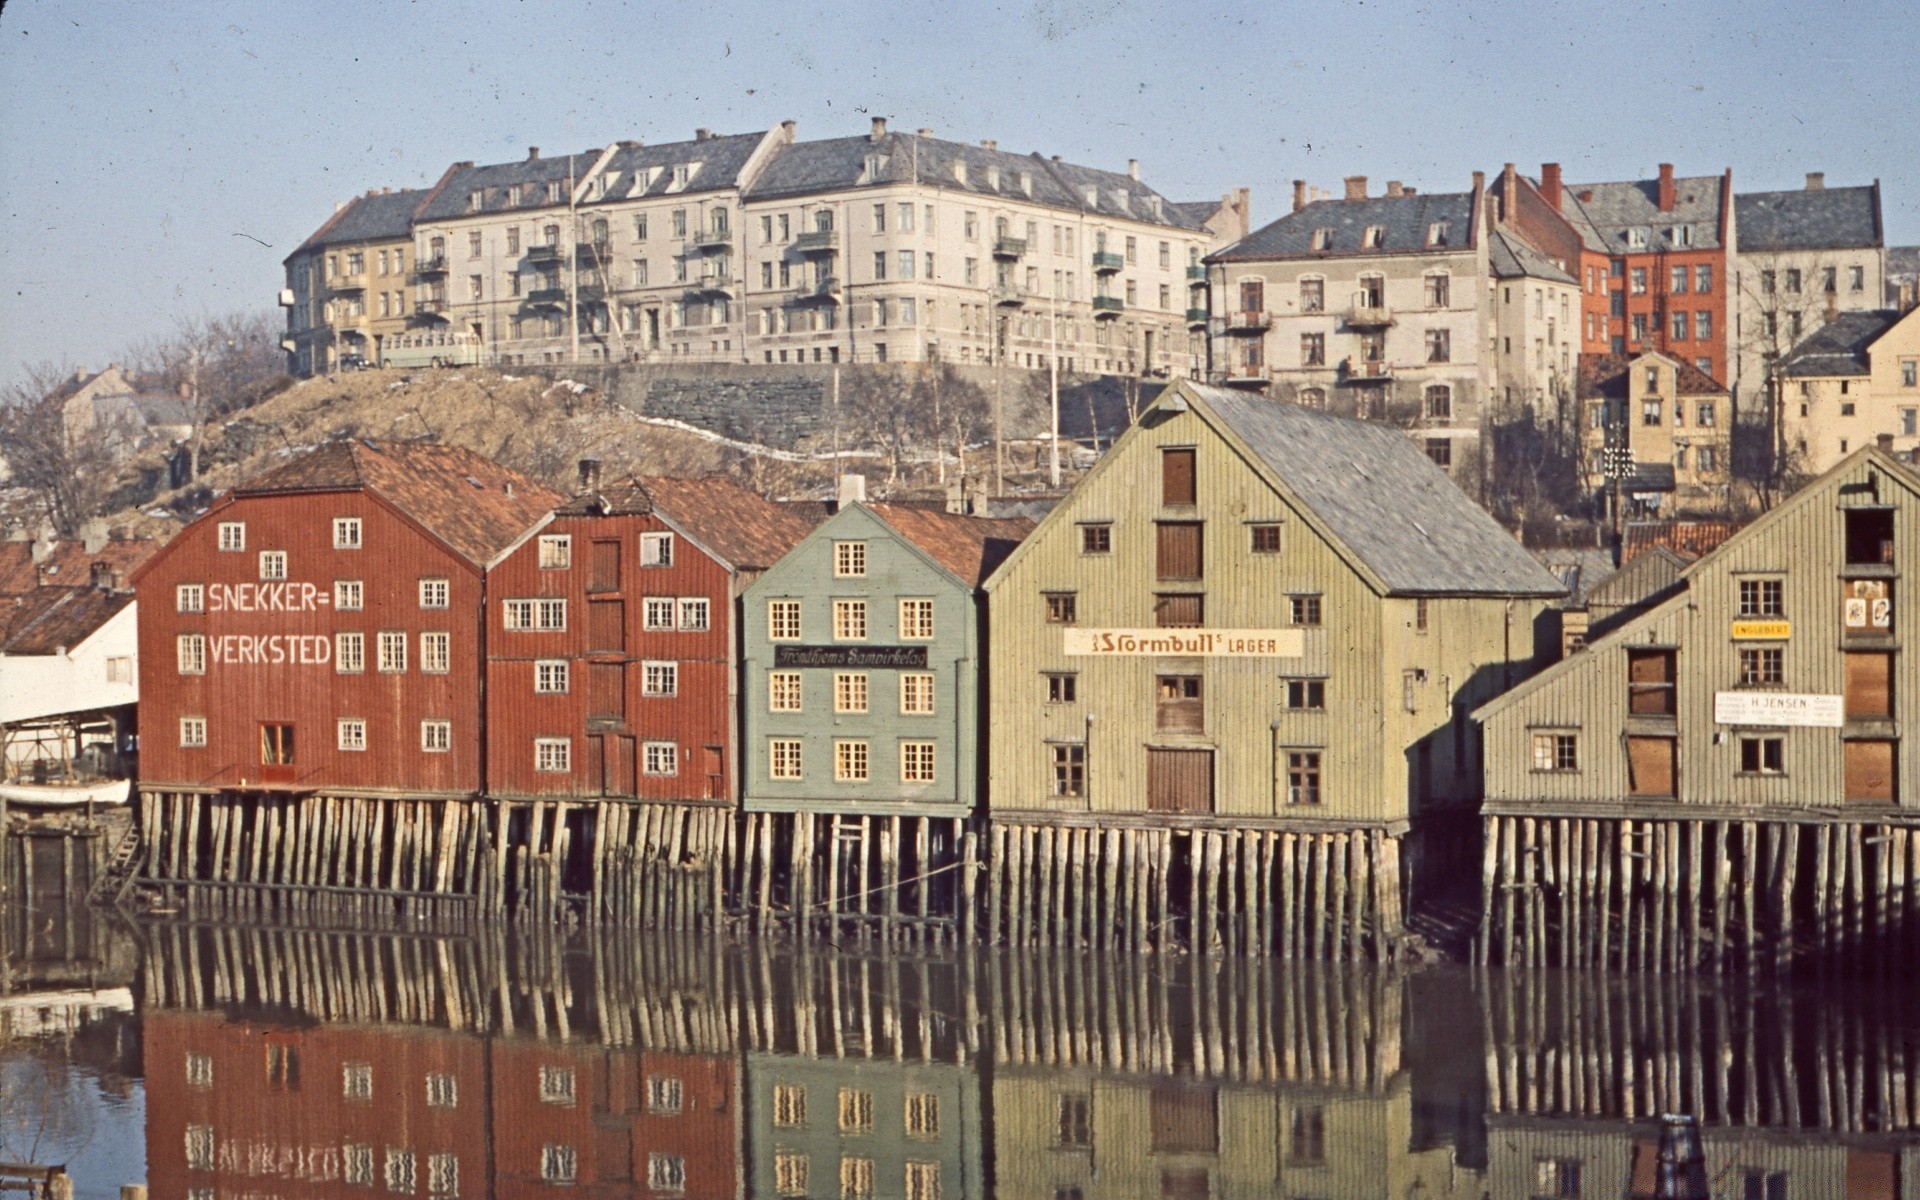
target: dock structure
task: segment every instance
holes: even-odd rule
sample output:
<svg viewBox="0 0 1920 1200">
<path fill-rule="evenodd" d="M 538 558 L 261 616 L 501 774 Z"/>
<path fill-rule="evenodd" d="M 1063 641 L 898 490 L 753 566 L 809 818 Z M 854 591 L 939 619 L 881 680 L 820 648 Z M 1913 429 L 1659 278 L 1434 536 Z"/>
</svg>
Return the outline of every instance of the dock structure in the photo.
<svg viewBox="0 0 1920 1200">
<path fill-rule="evenodd" d="M 1391 957 L 1400 948 L 1409 889 L 1432 866 L 1455 857 L 1479 796 L 1478 747 L 1466 712 L 1532 671 L 1536 617 L 1563 589 L 1397 429 L 1184 382 L 1166 391 L 987 583 L 991 621 L 988 936 L 1012 943 L 1340 958 Z"/>
<path fill-rule="evenodd" d="M 743 624 L 744 812 L 737 891 L 741 911 L 756 928 L 786 928 L 797 935 L 971 942 L 984 852 L 978 836 L 984 636 L 980 584 L 1033 527 L 1023 518 L 991 519 L 926 507 L 865 503 L 863 486 L 848 486 L 829 518 L 746 591 Z"/>
<path fill-rule="evenodd" d="M 1479 960 L 1518 965 L 1730 970 L 1782 969 L 1810 956 L 1834 970 L 1886 972 L 1920 960 L 1920 740 L 1912 737 L 1920 664 L 1910 650 L 1920 631 L 1902 583 L 1920 569 L 1920 475 L 1880 448 L 1868 446 L 1686 568 L 1680 591 L 1479 710 L 1488 750 Z"/>
</svg>

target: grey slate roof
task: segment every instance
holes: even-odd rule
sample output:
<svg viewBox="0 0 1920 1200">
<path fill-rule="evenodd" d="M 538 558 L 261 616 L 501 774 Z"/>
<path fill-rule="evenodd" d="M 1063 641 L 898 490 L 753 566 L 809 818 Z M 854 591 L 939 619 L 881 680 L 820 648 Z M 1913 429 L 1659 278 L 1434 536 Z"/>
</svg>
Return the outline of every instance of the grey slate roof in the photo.
<svg viewBox="0 0 1920 1200">
<path fill-rule="evenodd" d="M 1489 237 L 1490 267 L 1495 278 L 1536 278 L 1571 284 L 1578 282 L 1572 275 L 1536 251 L 1523 240 L 1503 230 L 1494 230 Z"/>
<path fill-rule="evenodd" d="M 915 181 L 984 196 L 1017 198 L 1071 211 L 1122 217 L 1180 229 L 1199 230 L 1201 221 L 1129 175 L 1052 160 L 1035 153 L 1027 155 L 917 135 L 888 133 L 878 139 L 862 136 L 796 142 L 778 149 L 745 194 L 749 201 L 847 188 L 866 183 Z M 882 159 L 878 176 L 869 176 L 868 159 L 876 154 Z M 964 164 L 964 181 L 957 168 Z"/>
<path fill-rule="evenodd" d="M 1677 225 L 1691 226 L 1692 240 L 1688 250 L 1720 248 L 1719 211 L 1724 179 L 1720 176 L 1676 177 L 1674 209 L 1663 213 L 1658 206 L 1659 180 L 1564 185 L 1561 211 L 1592 250 L 1618 255 L 1641 249 L 1628 246 L 1627 232 L 1632 228 L 1647 231 L 1647 251 L 1673 247 L 1668 231 Z"/>
<path fill-rule="evenodd" d="M 1411 196 L 1369 198 L 1365 200 L 1320 200 L 1284 216 L 1207 258 L 1208 262 L 1297 257 L 1314 258 L 1404 252 L 1442 253 L 1472 246 L 1472 193 L 1417 193 Z M 1445 247 L 1427 246 L 1429 226 L 1441 221 L 1449 223 Z M 1375 225 L 1383 228 L 1383 236 L 1378 247 L 1363 247 L 1364 230 Z M 1332 229 L 1330 247 L 1319 251 L 1312 246 L 1316 229 Z"/>
<path fill-rule="evenodd" d="M 527 159 L 506 163 L 463 167 L 454 171 L 414 218 L 420 221 L 446 221 L 471 212 L 502 212 L 555 207 L 546 201 L 545 186 L 550 182 L 578 181 L 585 178 L 603 150 L 595 149 L 576 154 Z M 508 204 L 510 186 L 528 184 L 518 205 Z M 474 192 L 483 193 L 480 208 L 471 207 L 470 198 Z M 558 202 L 562 207 L 567 199 Z"/>
<path fill-rule="evenodd" d="M 1880 247 L 1884 243 L 1878 184 L 1855 187 L 1736 194 L 1736 241 L 1741 252 Z"/>
<path fill-rule="evenodd" d="M 118 420 L 147 425 L 192 425 L 192 416 L 186 401 L 178 395 L 166 393 L 125 393 L 94 398 L 93 405 L 97 418 L 113 421 Z"/>
<path fill-rule="evenodd" d="M 427 194 L 424 189 L 403 189 L 394 191 L 357 197 L 337 212 L 296 249 L 295 254 L 330 245 L 386 239 L 403 239 L 410 236 L 413 211 Z"/>
<path fill-rule="evenodd" d="M 1902 247 L 1888 247 L 1886 257 L 1886 272 L 1889 280 L 1905 278 L 1911 280 L 1920 275 L 1920 246 L 1904 246 Z"/>
<path fill-rule="evenodd" d="M 660 196 L 673 192 L 674 167 L 699 164 L 676 194 L 689 194 L 735 187 L 752 153 L 766 135 L 759 133 L 714 136 L 703 140 L 646 145 L 635 142 L 623 143 L 602 172 L 609 177 L 602 199 L 609 201 Z"/>
<path fill-rule="evenodd" d="M 1868 350 L 1871 344 L 1896 323 L 1903 315 L 1897 310 L 1842 311 L 1794 347 L 1782 362 L 1781 373 L 1788 377 L 1815 377 L 1865 375 L 1870 369 Z"/>
<path fill-rule="evenodd" d="M 1316 517 L 1395 594 L 1449 594 L 1558 597 L 1566 589 L 1483 510 L 1470 499 L 1398 428 L 1352 419 L 1223 388 L 1183 384 L 1254 451 Z"/>
</svg>

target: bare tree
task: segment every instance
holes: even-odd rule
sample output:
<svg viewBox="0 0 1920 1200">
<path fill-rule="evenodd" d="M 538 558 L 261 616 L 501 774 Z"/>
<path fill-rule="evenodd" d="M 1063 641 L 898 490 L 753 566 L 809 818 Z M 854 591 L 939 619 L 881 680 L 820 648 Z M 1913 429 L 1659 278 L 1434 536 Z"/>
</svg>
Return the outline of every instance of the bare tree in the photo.
<svg viewBox="0 0 1920 1200">
<path fill-rule="evenodd" d="M 179 392 L 187 406 L 190 424 L 189 453 L 190 477 L 198 477 L 206 426 L 214 419 L 255 404 L 285 382 L 284 357 L 278 346 L 278 320 L 272 312 L 258 311 L 177 320 L 172 334 L 140 344 L 129 354 L 129 362 L 146 387 Z"/>
<path fill-rule="evenodd" d="M 44 363 L 26 368 L 21 379 L 8 387 L 0 404 L 0 435 L 13 486 L 35 493 L 47 523 L 62 537 L 74 536 L 84 522 L 103 512 L 113 484 L 115 460 L 106 431 L 97 423 L 69 437 L 65 419 L 63 385 L 73 379 L 72 373 Z"/>
</svg>

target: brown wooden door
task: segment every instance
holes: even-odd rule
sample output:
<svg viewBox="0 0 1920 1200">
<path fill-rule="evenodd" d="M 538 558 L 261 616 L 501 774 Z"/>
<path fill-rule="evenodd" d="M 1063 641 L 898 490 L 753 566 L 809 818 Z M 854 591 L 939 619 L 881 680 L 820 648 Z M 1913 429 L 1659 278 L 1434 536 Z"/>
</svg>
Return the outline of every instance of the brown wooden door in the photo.
<svg viewBox="0 0 1920 1200">
<path fill-rule="evenodd" d="M 1166 1082 L 1154 1085 L 1150 1103 L 1152 1151 L 1158 1153 L 1215 1153 L 1218 1149 L 1217 1096 L 1214 1088 L 1178 1083 Z"/>
<path fill-rule="evenodd" d="M 1162 449 L 1163 494 L 1162 503 L 1166 505 L 1190 505 L 1196 503 L 1196 479 L 1195 475 L 1196 451 L 1190 447 Z"/>
<path fill-rule="evenodd" d="M 625 652 L 624 602 L 616 599 L 588 601 L 588 650 L 602 652 Z"/>
<path fill-rule="evenodd" d="M 1150 811 L 1165 813 L 1207 813 L 1212 811 L 1213 759 L 1211 750 L 1185 750 L 1148 748 L 1148 799 Z"/>
<path fill-rule="evenodd" d="M 625 717 L 625 664 L 593 662 L 589 664 L 588 714 L 590 720 L 624 721 Z"/>
<path fill-rule="evenodd" d="M 1845 656 L 1845 715 L 1848 719 L 1887 718 L 1892 716 L 1891 669 L 1892 656 L 1884 652 L 1847 652 Z"/>
<path fill-rule="evenodd" d="M 1160 627 L 1198 627 L 1204 624 L 1204 595 L 1191 593 L 1163 593 L 1156 597 L 1155 609 L 1156 625 Z"/>
<path fill-rule="evenodd" d="M 600 739 L 604 747 L 602 778 L 602 794 L 610 796 L 628 797 L 637 795 L 635 776 L 637 742 L 634 737 L 623 735 L 607 735 Z"/>
<path fill-rule="evenodd" d="M 1894 1153 L 1880 1151 L 1848 1150 L 1844 1200 L 1899 1200 L 1899 1164 Z"/>
<path fill-rule="evenodd" d="M 1163 1168 L 1160 1173 L 1161 1185 L 1160 1200 L 1208 1200 L 1211 1195 L 1210 1173 L 1208 1169 L 1202 1168 Z"/>
<path fill-rule="evenodd" d="M 1895 742 L 1882 740 L 1852 740 L 1844 742 L 1844 795 L 1847 800 L 1870 803 L 1889 803 L 1894 799 Z"/>
<path fill-rule="evenodd" d="M 704 751 L 706 792 L 704 796 L 708 799 L 726 799 L 726 787 L 723 748 L 717 745 L 705 745 Z"/>
<path fill-rule="evenodd" d="M 1160 522 L 1157 527 L 1157 577 L 1162 580 L 1198 580 L 1203 576 L 1202 538 L 1203 524 L 1196 522 Z"/>
<path fill-rule="evenodd" d="M 590 549 L 590 571 L 588 587 L 590 591 L 619 591 L 621 584 L 621 543 L 617 540 L 593 540 Z"/>
<path fill-rule="evenodd" d="M 1629 689 L 1629 711 L 1636 714 L 1671 715 L 1676 712 L 1674 689 L 1676 664 L 1674 651 L 1666 650 L 1628 650 Z"/>
<path fill-rule="evenodd" d="M 1664 737 L 1628 737 L 1627 744 L 1629 761 L 1631 794 L 1638 796 L 1670 797 L 1674 795 L 1676 739 Z"/>
</svg>

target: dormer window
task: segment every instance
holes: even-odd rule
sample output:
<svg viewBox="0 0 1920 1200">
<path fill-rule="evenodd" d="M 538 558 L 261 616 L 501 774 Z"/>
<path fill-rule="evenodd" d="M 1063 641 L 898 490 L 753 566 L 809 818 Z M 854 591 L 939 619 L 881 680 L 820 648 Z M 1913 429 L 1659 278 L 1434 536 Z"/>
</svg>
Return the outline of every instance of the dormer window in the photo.
<svg viewBox="0 0 1920 1200">
<path fill-rule="evenodd" d="M 875 154 L 867 156 L 865 170 L 869 182 L 878 182 L 883 175 L 886 163 L 886 156 Z"/>
<path fill-rule="evenodd" d="M 1669 237 L 1672 245 L 1683 247 L 1692 245 L 1692 229 L 1690 225 L 1676 225 L 1669 230 Z"/>
<path fill-rule="evenodd" d="M 1365 229 L 1363 237 L 1363 248 L 1380 248 L 1384 240 L 1384 227 L 1378 226 L 1370 226 Z"/>
<path fill-rule="evenodd" d="M 1325 251 L 1331 249 L 1333 241 L 1333 230 L 1329 227 L 1320 227 L 1313 231 L 1311 242 L 1312 249 L 1318 251 Z"/>
<path fill-rule="evenodd" d="M 956 161 L 953 165 L 953 172 L 956 182 L 964 186 L 968 184 L 968 171 L 967 164 L 963 161 Z"/>
<path fill-rule="evenodd" d="M 1448 244 L 1448 239 L 1450 223 L 1446 221 L 1438 221 L 1430 224 L 1427 233 L 1427 246 L 1444 246 Z"/>
<path fill-rule="evenodd" d="M 484 190 L 475 190 L 469 193 L 469 211 L 478 211 L 483 207 L 484 201 Z"/>
<path fill-rule="evenodd" d="M 563 198 L 563 183 L 557 180 L 547 182 L 546 197 L 548 203 L 559 203 Z"/>
<path fill-rule="evenodd" d="M 1648 230 L 1636 227 L 1626 230 L 1626 243 L 1629 249 L 1643 249 L 1647 247 L 1648 241 Z"/>
</svg>

